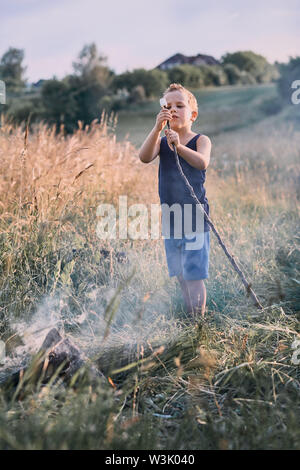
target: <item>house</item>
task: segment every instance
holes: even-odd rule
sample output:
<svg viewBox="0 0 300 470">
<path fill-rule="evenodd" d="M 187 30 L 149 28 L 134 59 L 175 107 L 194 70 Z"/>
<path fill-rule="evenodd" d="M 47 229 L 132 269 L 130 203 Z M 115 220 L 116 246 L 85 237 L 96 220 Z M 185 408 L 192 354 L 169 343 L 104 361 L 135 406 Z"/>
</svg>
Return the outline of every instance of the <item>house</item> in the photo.
<svg viewBox="0 0 300 470">
<path fill-rule="evenodd" d="M 162 70 L 168 70 L 176 66 L 187 64 L 196 66 L 205 65 L 218 65 L 221 63 L 213 57 L 203 54 L 199 54 L 196 56 L 186 56 L 182 54 L 177 53 L 160 64 L 155 68 Z"/>
<path fill-rule="evenodd" d="M 33 83 L 32 84 L 32 88 L 38 89 L 41 88 L 46 80 L 42 79 L 38 80 L 37 82 Z"/>
</svg>

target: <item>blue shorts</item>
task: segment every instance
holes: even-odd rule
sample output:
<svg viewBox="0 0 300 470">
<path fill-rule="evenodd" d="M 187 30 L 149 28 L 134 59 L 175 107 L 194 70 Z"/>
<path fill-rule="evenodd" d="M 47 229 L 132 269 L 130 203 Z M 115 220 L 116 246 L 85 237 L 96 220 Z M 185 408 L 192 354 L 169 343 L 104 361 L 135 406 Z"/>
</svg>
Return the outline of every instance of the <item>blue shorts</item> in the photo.
<svg viewBox="0 0 300 470">
<path fill-rule="evenodd" d="M 180 275 L 186 280 L 197 280 L 209 278 L 208 270 L 209 272 L 209 260 L 210 238 L 210 231 L 199 234 L 193 238 L 184 237 L 181 239 L 176 239 L 172 238 L 164 240 L 169 276 L 171 277 Z"/>
</svg>

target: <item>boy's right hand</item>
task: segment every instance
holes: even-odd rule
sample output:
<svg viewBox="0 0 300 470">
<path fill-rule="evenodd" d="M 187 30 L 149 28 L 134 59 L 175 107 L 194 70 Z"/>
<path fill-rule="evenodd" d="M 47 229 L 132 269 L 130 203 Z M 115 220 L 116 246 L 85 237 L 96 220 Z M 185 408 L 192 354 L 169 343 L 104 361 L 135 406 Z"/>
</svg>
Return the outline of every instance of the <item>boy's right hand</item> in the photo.
<svg viewBox="0 0 300 470">
<path fill-rule="evenodd" d="M 166 125 L 168 120 L 170 121 L 172 118 L 171 112 L 166 108 L 162 108 L 158 115 L 157 115 L 155 127 L 157 131 L 162 131 L 163 129 Z"/>
</svg>

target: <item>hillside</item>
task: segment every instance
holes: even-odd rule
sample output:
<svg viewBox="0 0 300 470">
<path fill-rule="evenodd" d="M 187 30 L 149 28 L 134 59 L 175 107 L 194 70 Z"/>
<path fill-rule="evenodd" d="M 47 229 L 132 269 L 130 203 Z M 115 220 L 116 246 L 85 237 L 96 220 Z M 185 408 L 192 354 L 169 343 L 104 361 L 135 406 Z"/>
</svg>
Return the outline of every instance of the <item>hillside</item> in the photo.
<svg viewBox="0 0 300 470">
<path fill-rule="evenodd" d="M 199 112 L 198 117 L 192 129 L 197 133 L 201 132 L 213 137 L 223 132 L 233 131 L 259 121 L 265 118 L 268 111 L 264 109 L 264 103 L 270 103 L 270 99 L 274 101 L 274 108 L 276 111 L 277 96 L 276 87 L 273 83 L 265 85 L 224 87 L 219 87 L 197 91 L 193 90 L 198 102 Z M 135 105 L 118 113 L 118 121 L 116 132 L 118 140 L 122 140 L 126 135 L 132 143 L 139 146 L 147 134 L 152 128 L 155 122 L 155 117 L 159 110 L 159 100 L 141 105 Z"/>
</svg>

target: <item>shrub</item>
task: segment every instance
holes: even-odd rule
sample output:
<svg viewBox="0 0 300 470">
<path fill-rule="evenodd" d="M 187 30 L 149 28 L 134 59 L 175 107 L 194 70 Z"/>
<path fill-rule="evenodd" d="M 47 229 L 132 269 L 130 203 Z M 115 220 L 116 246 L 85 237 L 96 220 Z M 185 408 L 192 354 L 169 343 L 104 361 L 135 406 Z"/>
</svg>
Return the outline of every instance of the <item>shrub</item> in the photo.
<svg viewBox="0 0 300 470">
<path fill-rule="evenodd" d="M 250 74 L 255 80 L 255 82 L 260 83 L 269 82 L 279 77 L 278 76 L 277 68 L 270 64 L 268 62 L 264 57 L 251 51 L 237 51 L 239 52 L 225 54 L 222 58 L 223 65 L 230 64 L 237 66 L 240 70 Z"/>
<path fill-rule="evenodd" d="M 300 80 L 300 56 L 294 58 L 290 58 L 289 62 L 286 64 L 279 64 L 280 77 L 277 82 L 278 88 L 279 93 L 283 100 L 287 104 L 291 104 L 291 96 L 293 91 L 291 87 L 292 83 L 296 80 Z"/>
<path fill-rule="evenodd" d="M 219 65 L 213 66 L 207 66 L 206 75 L 206 85 L 209 86 L 220 86 L 225 85 L 228 83 L 227 76 L 222 67 L 218 66 Z"/>
<path fill-rule="evenodd" d="M 131 72 L 128 71 L 115 77 L 114 78 L 111 87 L 114 92 L 126 88 L 130 94 L 136 86 L 142 86 L 144 89 L 145 97 L 149 98 L 153 96 L 157 96 L 161 94 L 168 84 L 168 76 L 166 72 L 162 71 L 156 69 L 148 71 L 142 68 L 140 69 L 136 69 Z"/>
<path fill-rule="evenodd" d="M 132 89 L 129 100 L 133 103 L 140 103 L 145 101 L 146 97 L 146 95 L 144 87 L 141 85 L 137 85 Z"/>
<path fill-rule="evenodd" d="M 168 73 L 169 81 L 183 84 L 185 86 L 192 88 L 200 88 L 204 86 L 205 82 L 205 75 L 200 67 L 192 66 L 194 65 L 184 64 L 186 65 L 177 66 L 169 70 Z"/>
<path fill-rule="evenodd" d="M 227 80 L 229 85 L 233 85 L 241 83 L 241 72 L 239 68 L 235 65 L 229 63 L 224 65 L 224 71 L 227 77 Z"/>
</svg>

